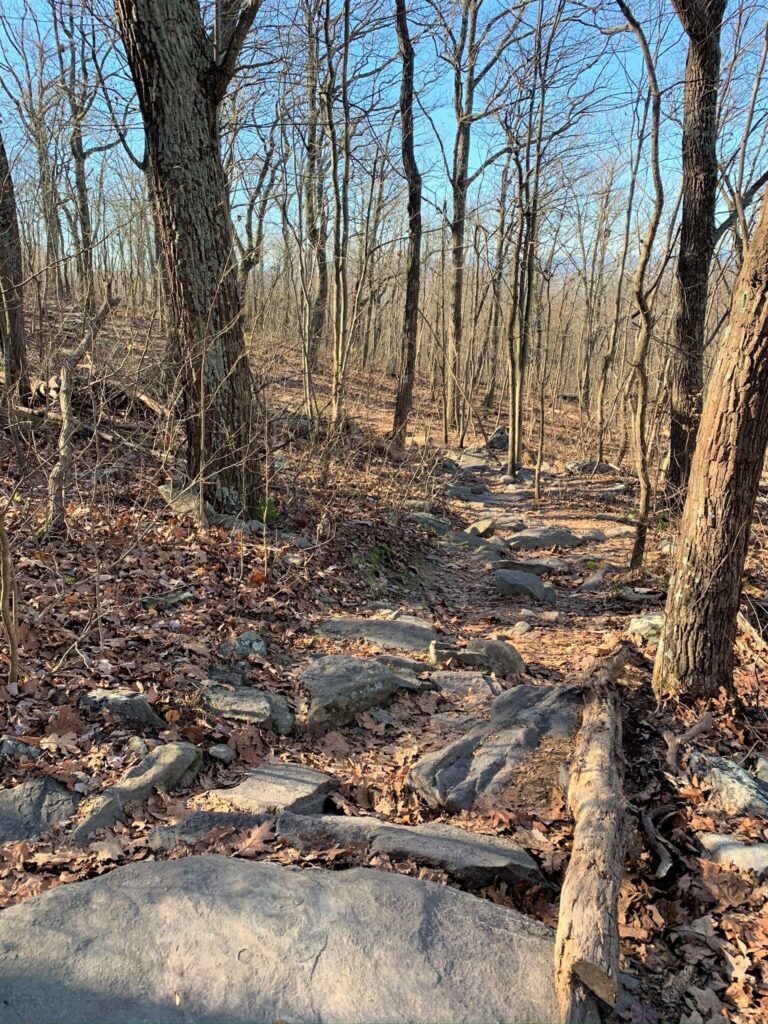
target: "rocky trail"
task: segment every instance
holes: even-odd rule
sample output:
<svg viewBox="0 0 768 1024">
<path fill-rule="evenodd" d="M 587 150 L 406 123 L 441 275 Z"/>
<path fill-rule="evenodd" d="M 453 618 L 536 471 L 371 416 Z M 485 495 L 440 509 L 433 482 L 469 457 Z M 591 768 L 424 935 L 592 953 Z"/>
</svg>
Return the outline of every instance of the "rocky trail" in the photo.
<svg viewBox="0 0 768 1024">
<path fill-rule="evenodd" d="M 667 817 L 681 816 L 678 790 L 657 769 L 666 756 L 646 679 L 664 600 L 663 550 L 641 580 L 626 573 L 633 532 L 624 501 L 630 485 L 609 467 L 584 464 L 544 476 L 545 502 L 534 501 L 530 480 L 508 481 L 486 450 L 460 454 L 438 512 L 431 501 L 405 501 L 401 517 L 421 537 L 397 599 L 347 601 L 286 638 L 279 661 L 272 663 L 271 638 L 252 628 L 224 642 L 196 684 L 196 708 L 222 730 L 203 742 L 192 727 L 173 737 L 146 693 L 109 684 L 82 693 L 78 711 L 86 725 L 108 719 L 124 728 L 132 762 L 105 787 L 85 795 L 41 772 L 0 792 L 0 841 L 16 865 L 37 863 L 67 882 L 9 906 L 0 916 L 0 1020 L 9 1022 L 442 1021 L 556 1022 L 562 1018 L 555 983 L 555 928 L 574 827 L 567 806 L 569 776 L 593 666 L 621 649 L 629 663 L 621 685 L 627 760 L 626 796 L 647 837 L 629 831 L 630 885 L 622 893 L 621 936 L 629 941 L 612 998 L 597 984 L 587 991 L 587 1018 L 657 1021 L 670 966 L 658 948 L 650 970 L 627 962 L 661 925 L 646 923 L 652 901 L 646 882 L 676 847 L 659 836 Z M 731 864 L 735 848 L 749 851 L 746 869 L 766 872 L 768 844 L 747 845 L 726 824 L 735 802 L 752 818 L 768 817 L 768 773 L 703 751 L 691 757 L 689 772 L 707 780 L 713 827 L 699 830 L 702 853 L 678 844 L 681 855 Z M 689 957 L 685 981 L 669 996 L 692 1023 L 717 1019 L 681 1002 L 694 984 L 696 957 Z M 41 757 L 40 748 L 8 736 L 2 754 L 22 766 Z M 74 880 L 86 850 L 90 877 Z M 225 742 L 232 726 L 248 743 Z"/>
</svg>

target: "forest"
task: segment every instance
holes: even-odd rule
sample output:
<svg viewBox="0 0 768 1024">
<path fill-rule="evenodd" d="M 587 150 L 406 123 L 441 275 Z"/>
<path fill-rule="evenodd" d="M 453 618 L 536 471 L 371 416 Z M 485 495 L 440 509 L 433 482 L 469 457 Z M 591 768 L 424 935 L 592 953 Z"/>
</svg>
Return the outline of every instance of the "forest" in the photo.
<svg viewBox="0 0 768 1024">
<path fill-rule="evenodd" d="M 768 1010 L 768 10 L 753 0 L 296 0 L 2 0 L 0 25 L 0 1024 L 363 1022 L 530 1024 L 760 1024 Z"/>
</svg>

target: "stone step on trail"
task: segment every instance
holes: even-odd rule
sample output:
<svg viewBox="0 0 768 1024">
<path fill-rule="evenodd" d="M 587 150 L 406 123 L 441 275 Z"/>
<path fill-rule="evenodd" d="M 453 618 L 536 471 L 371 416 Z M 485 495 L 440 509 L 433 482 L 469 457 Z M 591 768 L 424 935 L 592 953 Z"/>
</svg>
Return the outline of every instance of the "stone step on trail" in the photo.
<svg viewBox="0 0 768 1024">
<path fill-rule="evenodd" d="M 553 982 L 553 935 L 547 927 L 506 908 L 436 883 L 367 868 L 342 871 L 306 870 L 219 856 L 193 856 L 122 866 L 98 878 L 61 886 L 4 911 L 0 918 L 0 986 L 3 1018 L 16 1024 L 137 1024 L 140 1020 L 154 1024 L 290 1021 L 299 1024 L 354 1021 L 360 1024 L 477 1024 L 553 1024 L 559 1020 Z"/>
<path fill-rule="evenodd" d="M 286 812 L 277 819 L 276 837 L 304 854 L 339 847 L 361 850 L 369 856 L 385 855 L 395 860 L 413 860 L 419 865 L 445 871 L 460 883 L 477 887 L 485 887 L 499 880 L 513 885 L 520 882 L 543 884 L 544 880 L 533 858 L 519 846 L 501 837 L 474 833 L 451 825 L 436 823 L 409 826 L 394 824 L 371 817 L 349 817 L 341 815 L 309 816 Z"/>
<path fill-rule="evenodd" d="M 412 616 L 403 615 L 395 618 L 364 618 L 345 616 L 335 616 L 320 624 L 317 631 L 322 635 L 333 638 L 341 639 L 364 640 L 378 645 L 386 650 L 426 651 L 431 641 L 437 638 L 437 633 L 428 621 Z"/>
<path fill-rule="evenodd" d="M 310 731 L 319 732 L 336 728 L 352 722 L 357 714 L 386 703 L 400 688 L 414 689 L 409 680 L 399 676 L 375 659 L 363 659 L 340 655 L 330 655 L 318 658 L 301 673 L 300 682 L 307 691 L 310 699 L 307 724 Z"/>
<path fill-rule="evenodd" d="M 205 795 L 206 803 L 223 806 L 228 810 L 245 812 L 251 814 L 277 814 L 288 810 L 300 813 L 320 813 L 334 808 L 329 796 L 339 787 L 336 780 L 331 776 L 301 764 L 280 762 L 258 766 L 243 780 L 234 787 L 209 790 Z"/>
</svg>

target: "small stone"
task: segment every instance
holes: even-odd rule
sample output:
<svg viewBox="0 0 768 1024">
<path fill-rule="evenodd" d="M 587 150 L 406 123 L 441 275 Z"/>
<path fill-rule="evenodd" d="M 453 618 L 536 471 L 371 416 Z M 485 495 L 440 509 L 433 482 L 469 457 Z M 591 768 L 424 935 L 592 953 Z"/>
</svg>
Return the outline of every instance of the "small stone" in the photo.
<svg viewBox="0 0 768 1024">
<path fill-rule="evenodd" d="M 630 640 L 638 645 L 647 644 L 652 641 L 659 639 L 664 623 L 664 612 L 660 610 L 652 610 L 635 617 L 630 620 L 627 630 L 627 634 Z"/>
<path fill-rule="evenodd" d="M 167 728 L 167 723 L 155 713 L 146 698 L 137 691 L 126 688 L 112 690 L 103 688 L 97 688 L 84 695 L 81 699 L 81 704 L 91 711 L 96 712 L 104 710 L 110 714 L 125 721 L 154 728 Z"/>
<path fill-rule="evenodd" d="M 761 878 L 768 874 L 768 843 L 748 845 L 733 836 L 714 833 L 705 833 L 698 836 L 710 860 L 716 863 L 731 865 L 742 871 L 753 871 Z"/>
<path fill-rule="evenodd" d="M 494 532 L 496 523 L 493 518 L 488 517 L 476 521 L 469 526 L 465 528 L 464 532 L 471 535 L 483 538 L 487 538 L 492 536 Z"/>
<path fill-rule="evenodd" d="M 126 751 L 130 756 L 142 757 L 146 756 L 148 752 L 148 747 L 146 742 L 141 737 L 133 736 L 129 738 L 126 744 Z"/>
<path fill-rule="evenodd" d="M 500 640 L 475 638 L 471 640 L 462 656 L 466 659 L 468 653 L 480 659 L 480 664 L 500 677 L 509 678 L 526 673 L 526 666 L 518 651 L 512 645 Z"/>
<path fill-rule="evenodd" d="M 755 755 L 753 773 L 758 780 L 768 785 L 768 756 L 759 753 Z"/>
<path fill-rule="evenodd" d="M 255 655 L 262 657 L 266 657 L 267 651 L 265 642 L 258 630 L 251 629 L 245 631 L 231 640 L 223 642 L 216 651 L 218 656 L 224 658 L 236 657 L 242 659 Z"/>
<path fill-rule="evenodd" d="M 599 590 L 603 587 L 605 581 L 606 571 L 606 567 L 602 567 L 586 577 L 579 589 L 579 593 L 587 593 Z"/>
<path fill-rule="evenodd" d="M 506 428 L 499 426 L 494 430 L 487 443 L 487 448 L 493 451 L 507 451 L 509 443 L 509 436 Z"/>
<path fill-rule="evenodd" d="M 561 621 L 561 613 L 555 610 L 556 611 L 543 611 L 538 614 L 537 619 L 540 623 L 553 624 L 557 623 Z"/>
<path fill-rule="evenodd" d="M 433 502 L 428 500 L 420 499 L 407 499 L 402 502 L 404 510 L 412 512 L 431 513 L 433 509 Z"/>
<path fill-rule="evenodd" d="M 43 755 L 43 751 L 39 748 L 30 744 L 25 743 L 12 737 L 4 737 L 0 742 L 0 757 L 5 757 L 22 760 L 36 760 Z"/>
<path fill-rule="evenodd" d="M 528 596 L 541 603 L 552 605 L 557 601 L 554 589 L 550 584 L 543 584 L 540 578 L 534 574 L 522 572 L 517 570 L 497 570 L 494 574 L 497 589 L 504 596 Z"/>
<path fill-rule="evenodd" d="M 236 759 L 237 755 L 235 751 L 225 743 L 211 745 L 207 752 L 209 756 L 227 765 L 232 763 Z"/>
<path fill-rule="evenodd" d="M 310 814 L 319 813 L 325 809 L 330 793 L 338 787 L 335 779 L 323 773 L 299 764 L 277 763 L 262 765 L 253 770 L 243 781 L 233 788 L 208 791 L 207 797 L 234 810 L 252 813 L 274 814 L 289 810 L 298 813 Z"/>
<path fill-rule="evenodd" d="M 569 575 L 572 571 L 571 565 L 563 559 L 552 557 L 548 558 L 517 559 L 513 558 L 503 558 L 497 563 L 496 568 L 501 569 L 529 572 L 539 576 L 556 575 Z"/>
<path fill-rule="evenodd" d="M 414 511 L 405 516 L 406 520 L 414 523 L 420 526 L 428 532 L 442 536 L 450 533 L 453 529 L 451 522 L 447 519 L 425 511 Z"/>
<path fill-rule="evenodd" d="M 525 621 L 521 621 L 516 623 L 512 630 L 512 634 L 515 636 L 520 636 L 531 631 L 532 628 L 529 622 Z"/>
</svg>

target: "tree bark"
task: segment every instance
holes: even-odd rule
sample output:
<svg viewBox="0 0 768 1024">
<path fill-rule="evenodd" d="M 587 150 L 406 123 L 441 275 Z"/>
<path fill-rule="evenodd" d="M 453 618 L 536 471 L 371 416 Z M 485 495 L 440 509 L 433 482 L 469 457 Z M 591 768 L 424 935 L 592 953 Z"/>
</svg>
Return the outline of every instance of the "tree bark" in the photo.
<svg viewBox="0 0 768 1024">
<path fill-rule="evenodd" d="M 9 402 L 15 390 L 24 401 L 29 395 L 29 382 L 26 357 L 26 344 L 23 314 L 22 255 L 14 187 L 3 139 L 0 133 L 0 341 L 4 355 L 5 386 Z"/>
<path fill-rule="evenodd" d="M 718 176 L 716 145 L 718 126 L 718 92 L 720 73 L 720 38 L 726 0 L 673 0 L 673 5 L 688 37 L 688 53 L 686 66 L 682 152 L 682 217 L 680 247 L 676 273 L 676 309 L 670 389 L 671 409 L 668 484 L 671 495 L 681 506 L 688 480 L 701 412 L 703 385 L 703 357 L 709 269 L 715 246 L 715 210 Z"/>
<path fill-rule="evenodd" d="M 732 688 L 733 653 L 742 577 L 753 513 L 768 440 L 768 195 L 763 202 L 761 215 L 735 287 L 726 337 L 720 347 L 708 389 L 694 454 L 667 599 L 665 621 L 656 658 L 653 683 L 656 693 L 692 697 L 716 695 L 721 687 Z"/>
<path fill-rule="evenodd" d="M 243 334 L 241 303 L 226 180 L 220 153 L 218 112 L 245 36 L 259 7 L 256 0 L 243 4 L 237 19 L 227 19 L 218 60 L 202 22 L 197 0 L 114 0 L 117 19 L 138 96 L 146 137 L 148 167 L 162 245 L 166 258 L 172 315 L 182 350 L 183 397 L 188 477 L 202 482 L 205 497 L 217 511 L 236 514 L 257 512 L 259 496 L 259 475 L 254 434 L 256 405 Z"/>
<path fill-rule="evenodd" d="M 396 0 L 396 25 L 402 64 L 401 92 L 400 97 L 402 162 L 408 187 L 408 218 L 409 228 L 400 378 L 397 391 L 393 427 L 393 438 L 402 443 L 405 435 L 412 399 L 416 359 L 420 282 L 420 268 L 422 225 L 421 207 L 422 197 L 422 182 L 415 156 L 413 107 L 414 99 L 414 73 L 415 55 L 409 32 L 405 0 Z"/>
</svg>

